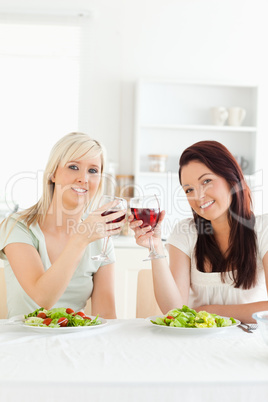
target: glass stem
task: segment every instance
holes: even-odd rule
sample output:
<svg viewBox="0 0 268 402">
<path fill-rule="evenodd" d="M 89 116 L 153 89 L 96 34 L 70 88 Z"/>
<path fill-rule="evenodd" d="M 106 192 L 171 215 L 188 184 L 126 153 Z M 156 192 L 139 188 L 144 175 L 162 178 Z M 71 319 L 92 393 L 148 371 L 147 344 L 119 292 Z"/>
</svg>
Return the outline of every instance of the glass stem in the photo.
<svg viewBox="0 0 268 402">
<path fill-rule="evenodd" d="M 104 255 L 106 255 L 107 249 L 109 238 L 110 237 L 105 237 L 104 240 L 103 248 L 102 253 Z"/>
<path fill-rule="evenodd" d="M 149 237 L 149 241 L 150 253 L 151 253 L 155 254 L 156 252 L 154 246 L 153 240 L 152 237 Z"/>
</svg>

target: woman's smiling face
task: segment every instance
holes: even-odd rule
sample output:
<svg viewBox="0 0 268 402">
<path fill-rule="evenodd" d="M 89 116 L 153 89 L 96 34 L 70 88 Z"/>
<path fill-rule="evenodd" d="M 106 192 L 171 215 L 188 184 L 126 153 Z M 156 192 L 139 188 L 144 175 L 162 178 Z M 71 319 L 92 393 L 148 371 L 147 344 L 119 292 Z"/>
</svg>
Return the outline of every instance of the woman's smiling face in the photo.
<svg viewBox="0 0 268 402">
<path fill-rule="evenodd" d="M 204 164 L 198 161 L 191 161 L 181 169 L 181 182 L 191 208 L 200 216 L 212 222 L 221 219 L 227 219 L 228 215 L 228 210 L 230 206 L 232 198 L 229 183 L 222 177 L 217 175 Z"/>
<path fill-rule="evenodd" d="M 72 209 L 80 205 L 84 205 L 92 199 L 96 193 L 100 183 L 101 177 L 101 158 L 99 157 L 87 159 L 80 159 L 68 162 L 64 165 L 59 165 L 54 176 L 53 176 L 52 180 L 55 184 L 55 190 L 57 193 L 57 197 L 60 197 L 63 206 L 68 209 Z"/>
</svg>

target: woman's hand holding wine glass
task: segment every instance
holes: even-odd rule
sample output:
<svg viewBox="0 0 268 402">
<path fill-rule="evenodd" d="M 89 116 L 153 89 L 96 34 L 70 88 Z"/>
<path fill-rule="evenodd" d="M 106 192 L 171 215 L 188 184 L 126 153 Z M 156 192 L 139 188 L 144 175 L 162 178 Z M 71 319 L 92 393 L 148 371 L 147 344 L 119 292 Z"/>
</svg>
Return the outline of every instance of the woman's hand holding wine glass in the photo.
<svg viewBox="0 0 268 402">
<path fill-rule="evenodd" d="M 89 213 L 88 217 L 74 227 L 70 223 L 70 229 L 76 234 L 84 238 L 85 243 L 87 244 L 111 235 L 119 234 L 122 228 L 125 223 L 126 222 L 122 220 L 126 217 L 120 209 L 116 212 L 115 219 L 123 223 L 118 224 L 106 223 L 112 220 L 107 218 L 106 211 L 111 208 L 112 208 L 116 205 L 116 201 L 112 201 L 100 207 L 93 212 Z"/>
<path fill-rule="evenodd" d="M 90 257 L 95 261 L 101 261 L 110 262 L 108 255 L 106 254 L 109 238 L 111 236 L 119 234 L 122 228 L 125 223 L 125 218 L 127 210 L 127 202 L 125 199 L 112 196 L 105 195 L 101 197 L 99 204 L 99 208 L 95 212 L 95 214 L 99 214 L 101 215 L 99 228 L 96 231 L 100 234 L 100 238 L 104 238 L 104 242 L 102 251 L 99 255 Z"/>
</svg>

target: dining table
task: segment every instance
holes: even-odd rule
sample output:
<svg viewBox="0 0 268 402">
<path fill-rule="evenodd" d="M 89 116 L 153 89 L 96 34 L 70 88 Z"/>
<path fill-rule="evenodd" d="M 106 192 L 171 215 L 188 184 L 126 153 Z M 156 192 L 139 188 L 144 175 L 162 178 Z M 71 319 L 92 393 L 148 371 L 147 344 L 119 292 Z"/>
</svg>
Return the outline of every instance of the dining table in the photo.
<svg viewBox="0 0 268 402">
<path fill-rule="evenodd" d="M 54 402 L 58 401 L 73 402 L 94 401 L 103 402 L 124 401 L 129 402 L 172 401 L 237 402 L 268 402 L 268 347 L 264 342 L 259 329 L 254 330 L 250 333 L 244 332 L 238 326 L 205 330 L 192 328 L 185 331 L 180 328 L 164 327 L 153 324 L 149 319 L 117 319 L 103 320 L 102 325 L 94 327 L 82 327 L 71 332 L 62 328 L 57 329 L 26 327 L 23 323 L 0 319 L 0 402 Z"/>
</svg>

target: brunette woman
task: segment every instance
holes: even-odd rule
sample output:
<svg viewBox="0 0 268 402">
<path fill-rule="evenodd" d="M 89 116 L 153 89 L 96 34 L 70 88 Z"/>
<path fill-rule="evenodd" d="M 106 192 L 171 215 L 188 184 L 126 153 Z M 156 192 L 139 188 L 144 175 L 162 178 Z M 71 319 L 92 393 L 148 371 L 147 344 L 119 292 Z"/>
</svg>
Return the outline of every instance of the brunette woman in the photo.
<svg viewBox="0 0 268 402">
<path fill-rule="evenodd" d="M 169 257 L 169 266 L 165 259 L 152 260 L 154 288 L 157 301 L 163 313 L 174 308 L 180 308 L 184 303 L 198 311 L 203 310 L 225 316 L 232 316 L 244 322 L 253 322 L 252 315 L 255 311 L 268 310 L 267 286 L 268 282 L 268 215 L 255 216 L 252 210 L 251 195 L 240 167 L 230 152 L 221 144 L 215 141 L 201 141 L 187 148 L 181 155 L 179 173 L 180 184 L 184 190 L 193 213 L 193 218 L 183 220 L 175 226 L 167 242 Z M 135 221 L 130 217 L 131 227 L 135 232 L 136 241 L 140 245 L 148 247 L 148 238 L 153 235 L 155 247 L 159 253 L 163 253 L 160 231 L 161 221 L 165 218 L 162 210 L 157 228 L 152 233 L 148 227 L 140 229 L 141 221 Z"/>
</svg>

